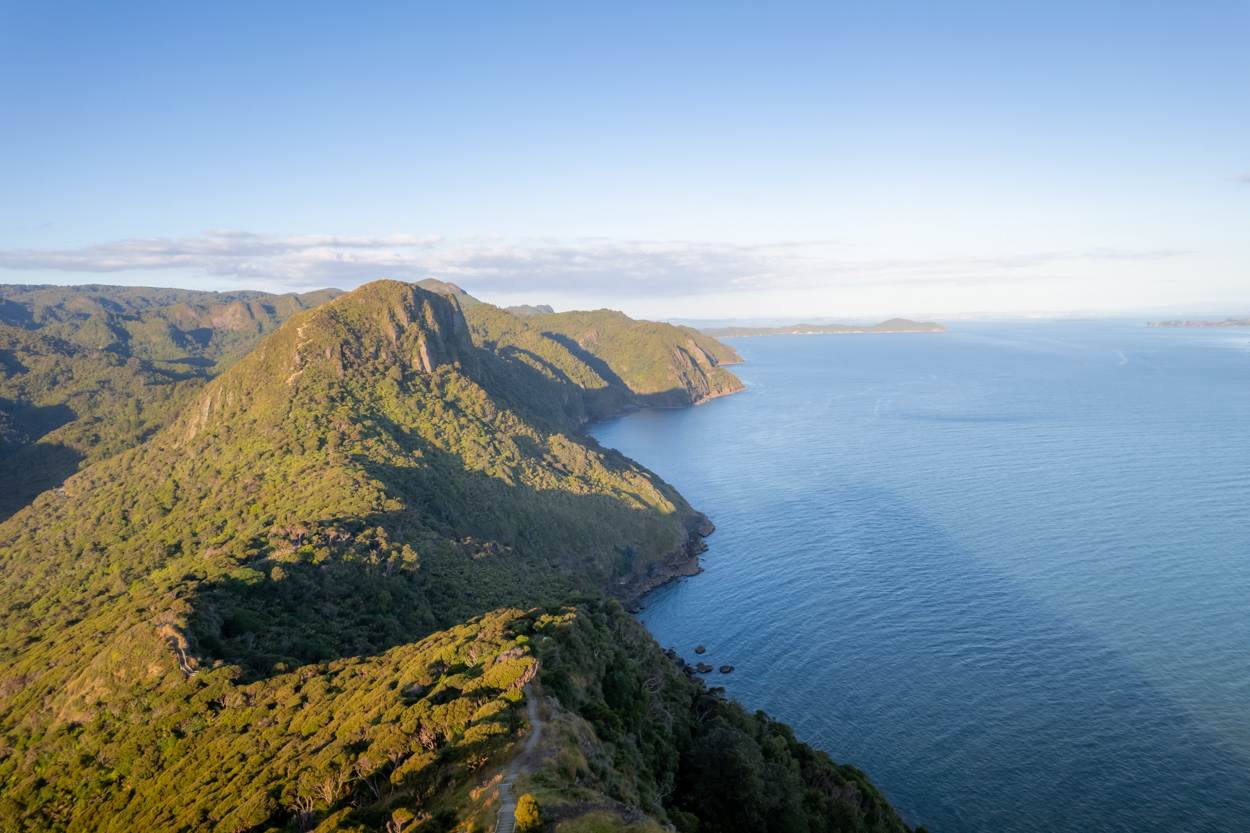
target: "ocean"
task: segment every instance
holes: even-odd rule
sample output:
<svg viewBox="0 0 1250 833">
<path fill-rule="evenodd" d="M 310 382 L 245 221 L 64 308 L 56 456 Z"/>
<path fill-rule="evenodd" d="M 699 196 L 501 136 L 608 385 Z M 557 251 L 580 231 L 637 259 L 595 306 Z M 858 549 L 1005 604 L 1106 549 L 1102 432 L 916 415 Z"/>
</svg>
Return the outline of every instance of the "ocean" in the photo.
<svg viewBox="0 0 1250 833">
<path fill-rule="evenodd" d="M 749 390 L 690 409 L 640 412 L 593 427 L 595 437 L 655 470 L 717 524 L 700 574 L 653 592 L 639 617 L 662 644 L 694 661 L 694 645 L 706 645 L 705 661 L 737 670 L 707 677 L 746 705 L 793 724 L 801 739 L 866 772 L 908 821 L 937 833 L 1035 831 L 1250 831 L 1250 330 L 1149 329 L 1140 321 L 957 323 L 945 334 L 778 336 L 730 340 L 746 360 L 736 370 Z"/>
</svg>

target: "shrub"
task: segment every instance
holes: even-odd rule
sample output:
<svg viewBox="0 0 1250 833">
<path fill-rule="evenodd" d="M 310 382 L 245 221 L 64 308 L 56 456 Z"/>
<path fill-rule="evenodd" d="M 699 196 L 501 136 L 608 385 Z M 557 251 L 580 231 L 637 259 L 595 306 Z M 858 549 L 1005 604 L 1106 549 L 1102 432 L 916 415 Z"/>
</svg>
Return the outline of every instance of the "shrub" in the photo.
<svg viewBox="0 0 1250 833">
<path fill-rule="evenodd" d="M 514 815 L 516 823 L 516 833 L 534 833 L 542 829 L 542 821 L 540 809 L 537 801 L 532 794 L 526 793 L 519 798 Z"/>
</svg>

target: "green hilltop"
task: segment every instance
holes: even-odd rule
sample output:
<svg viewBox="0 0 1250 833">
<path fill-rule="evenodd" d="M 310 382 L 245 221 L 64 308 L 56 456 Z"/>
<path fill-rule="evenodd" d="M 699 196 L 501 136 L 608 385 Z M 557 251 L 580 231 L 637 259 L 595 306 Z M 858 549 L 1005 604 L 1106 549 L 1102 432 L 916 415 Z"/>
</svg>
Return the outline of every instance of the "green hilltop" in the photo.
<svg viewBox="0 0 1250 833">
<path fill-rule="evenodd" d="M 904 825 L 862 774 L 804 746 L 780 723 L 744 712 L 663 651 L 620 605 L 695 563 L 708 522 L 659 477 L 580 432 L 584 420 L 647 405 L 690 404 L 741 386 L 720 363 L 737 357 L 705 335 L 604 312 L 514 315 L 454 291 L 383 280 L 292 314 L 226 370 L 176 396 L 162 393 L 143 432 L 109 410 L 99 415 L 102 431 L 119 437 L 109 452 L 0 522 L 0 830 L 493 831 L 505 764 L 525 760 L 522 781 L 552 829 L 564 831 L 904 831 Z M 27 322 L 24 326 L 85 380 L 114 366 Z M 545 729 L 532 756 L 520 753 L 531 726 L 525 701 L 537 702 Z M 134 388 L 143 408 L 164 382 Z"/>
</svg>

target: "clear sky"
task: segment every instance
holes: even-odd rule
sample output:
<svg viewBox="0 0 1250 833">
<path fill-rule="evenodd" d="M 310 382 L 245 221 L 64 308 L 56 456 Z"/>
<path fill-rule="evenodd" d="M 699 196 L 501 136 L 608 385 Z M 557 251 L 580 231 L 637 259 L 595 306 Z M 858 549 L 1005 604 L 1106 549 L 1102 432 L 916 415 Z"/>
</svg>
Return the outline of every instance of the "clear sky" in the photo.
<svg viewBox="0 0 1250 833">
<path fill-rule="evenodd" d="M 1250 1 L 1082 2 L 568 3 L 76 3 L 0 2 L 0 282 L 115 283 L 280 290 L 353 285 L 378 277 L 449 279 L 490 300 L 616 307 L 652 317 L 859 316 L 1054 311 L 1250 312 Z"/>
</svg>

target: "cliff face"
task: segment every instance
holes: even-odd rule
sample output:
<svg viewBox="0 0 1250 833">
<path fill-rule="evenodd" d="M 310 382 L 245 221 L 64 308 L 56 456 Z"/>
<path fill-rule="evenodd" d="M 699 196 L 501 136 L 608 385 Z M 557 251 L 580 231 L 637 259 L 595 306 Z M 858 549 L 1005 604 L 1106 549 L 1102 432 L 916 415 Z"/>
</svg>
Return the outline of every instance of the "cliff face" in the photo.
<svg viewBox="0 0 1250 833">
<path fill-rule="evenodd" d="M 517 314 L 473 299 L 458 288 L 449 290 L 447 284 L 425 284 L 454 296 L 462 303 L 473 337 L 474 343 L 563 387 L 564 396 L 576 389 L 580 402 L 570 405 L 588 419 L 607 418 L 639 407 L 683 407 L 744 389 L 741 381 L 722 365 L 742 361 L 732 348 L 692 329 L 654 322 L 637 321 L 612 310 L 554 313 L 536 307 Z"/>
<path fill-rule="evenodd" d="M 742 361 L 732 347 L 694 329 L 655 322 L 634 320 L 617 311 L 605 310 L 556 313 L 544 305 L 502 309 L 476 299 L 456 284 L 427 279 L 417 286 L 453 299 L 463 309 L 475 344 L 553 383 L 550 394 L 562 399 L 565 409 L 580 415 L 581 420 L 607 418 L 639 407 L 683 407 L 742 390 L 743 384 L 725 365 Z"/>
<path fill-rule="evenodd" d="M 743 386 L 733 373 L 720 366 L 722 361 L 741 361 L 730 347 L 691 329 L 655 322 L 636 321 L 616 311 L 600 310 L 591 312 L 572 312 L 530 317 L 528 323 L 551 339 L 558 340 L 589 363 L 603 366 L 610 382 L 625 387 L 634 398 L 636 405 L 655 405 L 671 407 L 695 404 L 705 399 L 741 390 Z"/>
<path fill-rule="evenodd" d="M 190 437 L 209 421 L 245 411 L 268 415 L 282 400 L 298 401 L 305 391 L 329 386 L 346 376 L 403 375 L 409 373 L 432 373 L 439 367 L 473 360 L 473 348 L 461 310 L 452 300 L 397 281 L 377 281 L 315 309 L 300 314 L 221 377 L 209 383 L 180 422 L 180 431 Z"/>
</svg>

